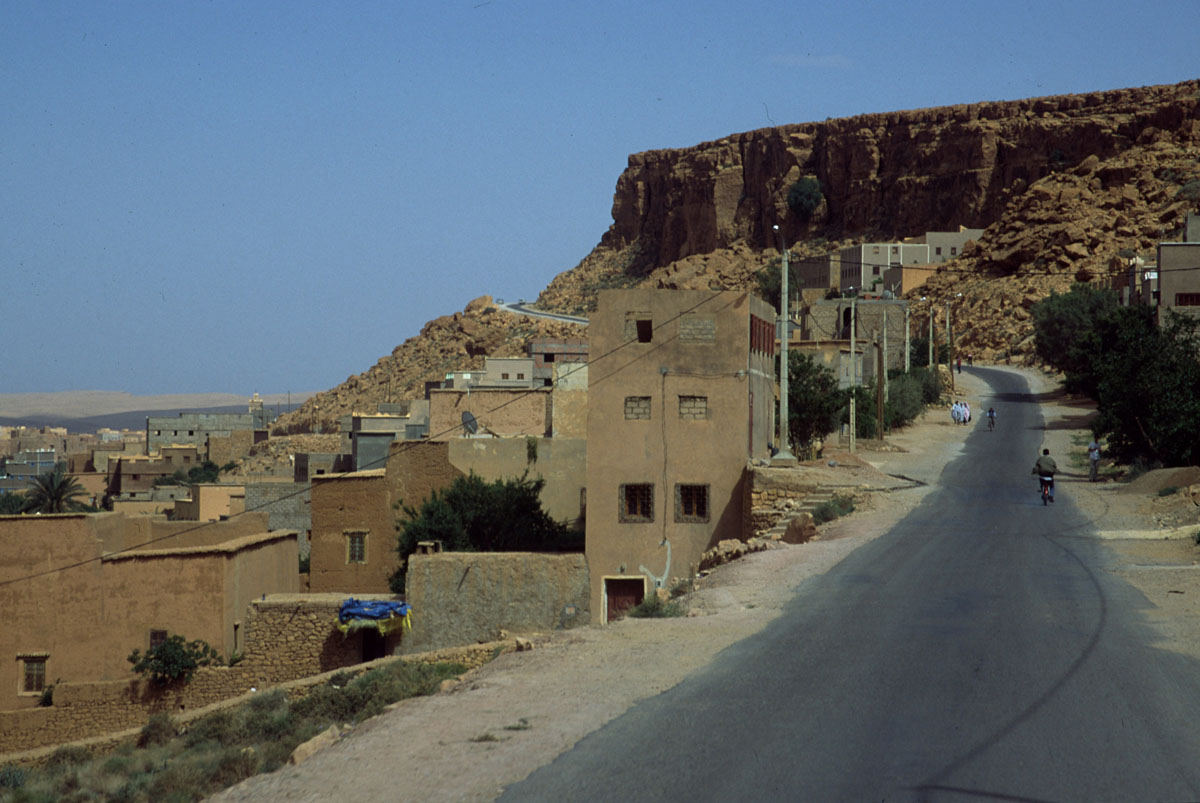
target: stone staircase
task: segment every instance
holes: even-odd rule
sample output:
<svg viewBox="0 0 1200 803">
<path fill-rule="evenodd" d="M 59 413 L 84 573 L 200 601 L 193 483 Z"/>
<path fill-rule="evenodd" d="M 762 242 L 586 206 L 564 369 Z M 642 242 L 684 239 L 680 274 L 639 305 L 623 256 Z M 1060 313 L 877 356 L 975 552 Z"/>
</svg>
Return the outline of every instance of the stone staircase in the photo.
<svg viewBox="0 0 1200 803">
<path fill-rule="evenodd" d="M 784 537 L 789 527 L 794 520 L 806 513 L 811 515 L 818 506 L 832 500 L 835 494 L 828 488 L 819 487 L 815 490 L 808 493 L 796 504 L 778 512 L 778 516 L 771 527 L 760 533 L 759 537 L 772 540 L 785 540 Z"/>
</svg>

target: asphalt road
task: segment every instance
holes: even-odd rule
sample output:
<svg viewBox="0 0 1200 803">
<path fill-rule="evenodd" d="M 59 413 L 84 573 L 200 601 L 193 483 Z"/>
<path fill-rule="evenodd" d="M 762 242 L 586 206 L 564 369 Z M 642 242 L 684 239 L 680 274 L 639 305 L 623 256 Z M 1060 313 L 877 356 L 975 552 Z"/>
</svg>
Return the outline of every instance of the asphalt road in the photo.
<svg viewBox="0 0 1200 803">
<path fill-rule="evenodd" d="M 1107 555 L 1088 535 L 1094 526 L 1071 503 L 1072 485 L 1087 478 L 1060 475 L 1057 503 L 1043 507 L 1030 469 L 1041 447 L 1043 418 L 1022 377 L 997 371 L 970 369 L 990 384 L 999 418 L 995 433 L 972 426 L 962 455 L 945 468 L 937 490 L 889 533 L 869 542 L 828 573 L 802 584 L 787 611 L 768 628 L 726 650 L 713 665 L 613 721 L 505 793 L 501 800 L 1085 801 L 1200 801 L 1200 663 L 1153 647 L 1142 595 L 1105 570 Z M 1060 470 L 1074 471 L 1060 454 Z"/>
</svg>

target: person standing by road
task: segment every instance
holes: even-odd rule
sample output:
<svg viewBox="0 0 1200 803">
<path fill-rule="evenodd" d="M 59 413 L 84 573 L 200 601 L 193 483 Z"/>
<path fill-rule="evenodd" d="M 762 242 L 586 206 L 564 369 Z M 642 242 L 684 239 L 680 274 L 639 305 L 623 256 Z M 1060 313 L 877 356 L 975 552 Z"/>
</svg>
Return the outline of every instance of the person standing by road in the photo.
<svg viewBox="0 0 1200 803">
<path fill-rule="evenodd" d="M 1089 468 L 1089 481 L 1094 482 L 1098 481 L 1098 465 L 1100 458 L 1100 453 L 1101 449 L 1095 436 L 1088 446 Z"/>
</svg>

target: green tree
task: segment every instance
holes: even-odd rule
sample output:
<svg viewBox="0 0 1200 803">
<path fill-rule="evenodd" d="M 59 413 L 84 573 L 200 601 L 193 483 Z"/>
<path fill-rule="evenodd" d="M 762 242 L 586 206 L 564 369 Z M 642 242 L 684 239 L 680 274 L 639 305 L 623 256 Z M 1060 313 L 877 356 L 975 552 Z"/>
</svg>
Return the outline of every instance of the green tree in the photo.
<svg viewBox="0 0 1200 803">
<path fill-rule="evenodd" d="M 1097 386 L 1097 399 L 1100 414 L 1094 428 L 1097 435 L 1107 436 L 1108 450 L 1124 461 L 1142 460 L 1168 466 L 1195 465 L 1200 459 L 1200 320 L 1171 314 L 1163 326 L 1157 328 L 1149 314 L 1121 316 L 1108 343 Z"/>
<path fill-rule="evenodd" d="M 29 489 L 26 493 L 25 512 L 56 513 L 76 512 L 92 509 L 76 500 L 87 493 L 74 477 L 67 475 L 64 465 L 60 463 L 51 470 L 31 480 Z"/>
<path fill-rule="evenodd" d="M 23 494 L 11 492 L 0 495 L 0 515 L 17 515 L 23 513 L 26 505 L 26 499 Z"/>
<path fill-rule="evenodd" d="M 136 649 L 126 658 L 135 672 L 149 678 L 151 682 L 162 685 L 181 680 L 186 683 L 191 680 L 197 668 L 201 666 L 220 665 L 220 654 L 207 643 L 201 640 L 188 641 L 181 635 L 169 635 L 165 640 L 143 653 Z"/>
<path fill-rule="evenodd" d="M 755 274 L 758 295 L 769 303 L 776 310 L 780 308 L 781 290 L 782 262 L 781 257 L 775 257 L 768 262 L 767 266 Z M 789 260 L 789 295 L 794 297 L 803 285 L 798 269 L 797 260 Z"/>
<path fill-rule="evenodd" d="M 816 362 L 811 356 L 795 351 L 789 351 L 789 384 L 788 393 L 789 441 L 802 449 L 838 428 L 841 409 L 845 403 L 845 393 L 838 388 L 837 379 L 832 370 Z"/>
<path fill-rule="evenodd" d="M 789 208 L 800 220 L 807 221 L 819 207 L 823 199 L 820 183 L 816 178 L 806 177 L 798 180 L 789 187 L 786 201 Z"/>
<path fill-rule="evenodd" d="M 1031 308 L 1037 354 L 1048 364 L 1065 373 L 1065 388 L 1070 392 L 1080 392 L 1096 399 L 1101 370 L 1119 328 L 1129 325 L 1153 328 L 1144 310 L 1120 306 L 1116 294 L 1110 290 L 1077 283 L 1065 294 L 1052 293 Z M 1128 320 L 1140 316 L 1142 320 Z"/>
<path fill-rule="evenodd" d="M 519 477 L 488 482 L 473 473 L 458 478 L 448 487 L 434 491 L 418 508 L 403 506 L 405 519 L 397 523 L 397 548 L 400 564 L 390 579 L 391 589 L 402 594 L 408 559 L 421 541 L 440 541 L 448 551 L 557 551 L 569 548 L 567 526 L 553 520 L 541 505 L 540 494 L 546 482 L 541 478 L 530 479 L 527 473 Z"/>
</svg>

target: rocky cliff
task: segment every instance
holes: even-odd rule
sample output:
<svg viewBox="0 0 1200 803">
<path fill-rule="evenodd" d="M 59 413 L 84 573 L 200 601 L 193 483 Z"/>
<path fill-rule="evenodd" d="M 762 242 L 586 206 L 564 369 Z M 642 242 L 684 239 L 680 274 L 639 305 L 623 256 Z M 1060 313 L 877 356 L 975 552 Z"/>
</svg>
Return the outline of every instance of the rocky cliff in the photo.
<svg viewBox="0 0 1200 803">
<path fill-rule="evenodd" d="M 965 226 L 986 229 L 980 241 L 936 274 L 920 292 L 931 302 L 913 304 L 918 327 L 932 305 L 953 304 L 961 344 L 982 358 L 1023 356 L 1030 352 L 1028 308 L 1038 299 L 1075 281 L 1106 281 L 1130 256 L 1172 236 L 1195 203 L 1180 188 L 1200 177 L 1200 80 L 1171 85 L 887 113 L 756 130 L 688 148 L 634 154 L 617 182 L 610 228 L 581 264 L 555 278 L 538 299 L 540 307 L 567 312 L 591 310 L 597 291 L 608 287 L 731 288 L 754 286 L 754 274 L 779 251 L 772 225 L 779 224 L 796 253 L 818 253 L 846 242 L 904 237 Z M 310 401 L 296 418 L 311 417 L 316 404 L 323 420 L 385 399 L 420 396 L 424 381 L 453 368 L 478 367 L 484 355 L 517 355 L 533 334 L 581 335 L 578 327 L 542 324 L 501 312 L 481 298 L 461 313 L 437 319 L 370 369 Z M 788 211 L 786 195 L 793 182 L 810 175 L 820 182 L 824 199 L 808 221 L 801 221 Z"/>
</svg>

